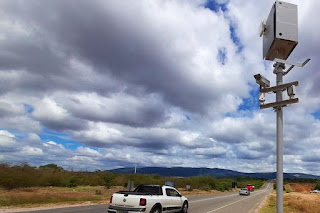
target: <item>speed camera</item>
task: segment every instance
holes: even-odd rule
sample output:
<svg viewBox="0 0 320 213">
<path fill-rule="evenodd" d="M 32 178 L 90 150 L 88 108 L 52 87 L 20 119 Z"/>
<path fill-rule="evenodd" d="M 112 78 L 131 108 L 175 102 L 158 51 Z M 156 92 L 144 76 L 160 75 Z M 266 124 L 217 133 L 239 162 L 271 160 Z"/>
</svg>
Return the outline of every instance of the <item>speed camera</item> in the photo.
<svg viewBox="0 0 320 213">
<path fill-rule="evenodd" d="M 270 81 L 266 78 L 260 74 L 255 74 L 257 75 L 254 75 L 255 80 L 256 78 L 256 83 L 260 85 L 262 87 L 267 88 L 265 87 L 270 87 Z"/>
<path fill-rule="evenodd" d="M 280 1 L 276 1 L 272 7 L 266 22 L 262 23 L 260 27 L 264 28 L 259 30 L 261 35 L 263 35 L 263 58 L 266 60 L 270 60 L 272 61 L 276 58 L 286 60 L 292 52 L 298 43 L 298 14 L 297 5 Z"/>
</svg>

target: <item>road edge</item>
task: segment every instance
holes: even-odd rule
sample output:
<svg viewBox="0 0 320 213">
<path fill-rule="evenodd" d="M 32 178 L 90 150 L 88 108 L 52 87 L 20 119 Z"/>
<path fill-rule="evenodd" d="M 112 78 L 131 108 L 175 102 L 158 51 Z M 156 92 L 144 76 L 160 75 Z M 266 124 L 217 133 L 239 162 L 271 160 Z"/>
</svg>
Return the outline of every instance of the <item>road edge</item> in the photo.
<svg viewBox="0 0 320 213">
<path fill-rule="evenodd" d="M 271 195 L 272 191 L 271 189 L 269 192 L 269 193 L 260 204 L 256 209 L 254 212 L 255 213 L 260 213 L 261 209 L 265 206 Z M 273 189 L 273 185 L 272 183 L 272 187 Z"/>
<path fill-rule="evenodd" d="M 106 205 L 110 203 L 85 203 L 83 204 L 65 205 L 58 206 L 44 207 L 40 207 L 22 208 L 13 208 L 3 209 L 5 208 L 0 209 L 0 213 L 7 213 L 24 212 L 34 211 L 49 210 L 54 209 L 67 208 L 78 207 L 85 206 L 102 205 Z"/>
</svg>

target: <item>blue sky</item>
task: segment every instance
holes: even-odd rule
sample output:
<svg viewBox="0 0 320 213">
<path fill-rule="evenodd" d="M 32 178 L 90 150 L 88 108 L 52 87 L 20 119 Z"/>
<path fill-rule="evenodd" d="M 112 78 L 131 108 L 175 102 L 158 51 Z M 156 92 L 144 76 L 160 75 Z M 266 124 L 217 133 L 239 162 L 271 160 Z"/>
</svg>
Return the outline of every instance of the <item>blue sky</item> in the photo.
<svg viewBox="0 0 320 213">
<path fill-rule="evenodd" d="M 275 172 L 275 114 L 271 109 L 259 110 L 258 91 L 253 75 L 259 73 L 271 80 L 271 84 L 275 85 L 275 77 L 272 71 L 272 62 L 262 60 L 262 41 L 257 32 L 261 20 L 267 16 L 274 1 L 270 0 L 257 3 L 252 0 L 241 1 L 233 0 L 190 1 L 178 0 L 136 1 L 129 5 L 121 1 L 60 1 L 26 2 L 6 0 L 0 2 L 0 61 L 0 162 L 9 163 L 27 162 L 36 166 L 51 163 L 78 170 L 101 170 L 136 165 L 141 166 L 173 166 L 223 168 L 246 172 Z M 312 61 L 302 70 L 295 69 L 285 78 L 285 82 L 299 80 L 297 92 L 300 102 L 285 109 L 284 119 L 285 125 L 285 171 L 319 174 L 320 152 L 319 146 L 320 90 L 318 83 L 320 75 L 317 71 L 320 45 L 317 36 L 318 20 L 314 19 L 320 6 L 317 1 L 307 1 L 303 3 L 293 0 L 299 7 L 299 44 L 289 60 L 303 62 L 307 56 Z M 274 94 L 267 94 L 267 103 L 275 100 Z"/>
<path fill-rule="evenodd" d="M 320 119 L 320 111 L 317 111 L 311 114 L 317 119 Z"/>
<path fill-rule="evenodd" d="M 48 142 L 53 141 L 57 143 L 61 144 L 67 148 L 71 150 L 77 150 L 75 149 L 81 146 L 84 146 L 80 143 L 72 139 L 65 133 L 58 133 L 47 129 L 43 129 L 41 134 L 39 134 L 40 139 L 44 142 Z"/>
</svg>

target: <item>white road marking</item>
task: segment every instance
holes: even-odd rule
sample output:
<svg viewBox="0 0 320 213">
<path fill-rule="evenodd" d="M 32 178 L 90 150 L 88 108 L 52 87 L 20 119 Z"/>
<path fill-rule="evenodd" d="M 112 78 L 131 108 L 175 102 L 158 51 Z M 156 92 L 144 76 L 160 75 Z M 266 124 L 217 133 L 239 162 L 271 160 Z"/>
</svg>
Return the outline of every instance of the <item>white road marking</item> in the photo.
<svg viewBox="0 0 320 213">
<path fill-rule="evenodd" d="M 210 211 L 206 213 L 211 213 L 221 209 L 232 205 L 241 201 L 251 198 L 255 196 L 263 193 L 269 189 L 269 185 L 270 185 L 268 182 L 268 187 L 267 185 L 266 189 L 263 190 L 258 193 L 248 197 L 234 202 L 218 208 Z"/>
<path fill-rule="evenodd" d="M 238 196 L 238 194 L 234 194 L 230 195 L 217 197 L 208 198 L 200 200 L 191 201 L 188 203 L 192 203 L 204 201 L 216 199 L 226 198 L 227 197 Z"/>
</svg>

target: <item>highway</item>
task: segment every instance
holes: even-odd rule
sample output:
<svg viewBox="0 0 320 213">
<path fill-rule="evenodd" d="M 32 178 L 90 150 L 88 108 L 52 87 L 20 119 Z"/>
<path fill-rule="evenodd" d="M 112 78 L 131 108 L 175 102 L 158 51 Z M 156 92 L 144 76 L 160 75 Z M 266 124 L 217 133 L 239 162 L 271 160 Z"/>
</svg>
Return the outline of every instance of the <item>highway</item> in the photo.
<svg viewBox="0 0 320 213">
<path fill-rule="evenodd" d="M 189 199 L 189 213 L 229 213 L 233 212 L 242 213 L 253 213 L 258 208 L 260 204 L 265 198 L 265 197 L 269 195 L 272 189 L 272 183 L 267 183 L 263 189 L 252 192 L 250 196 L 241 196 L 237 193 L 231 193 L 220 195 L 215 195 L 205 198 L 198 198 L 194 197 Z"/>
<path fill-rule="evenodd" d="M 188 198 L 189 202 L 189 209 L 188 213 L 228 213 L 232 212 L 243 213 L 254 213 L 262 201 L 268 196 L 272 189 L 272 183 L 267 183 L 263 189 L 252 192 L 250 196 L 239 196 L 238 192 L 230 193 L 226 193 L 214 195 L 206 196 L 200 196 L 192 197 Z M 81 206 L 60 208 L 48 209 L 43 210 L 23 211 L 2 211 L 5 212 L 19 212 L 52 213 L 88 213 L 86 212 L 95 213 L 107 213 L 108 204 L 101 204 L 99 205 L 95 205 Z"/>
</svg>

